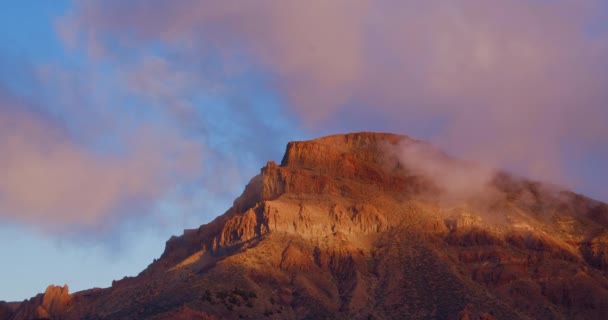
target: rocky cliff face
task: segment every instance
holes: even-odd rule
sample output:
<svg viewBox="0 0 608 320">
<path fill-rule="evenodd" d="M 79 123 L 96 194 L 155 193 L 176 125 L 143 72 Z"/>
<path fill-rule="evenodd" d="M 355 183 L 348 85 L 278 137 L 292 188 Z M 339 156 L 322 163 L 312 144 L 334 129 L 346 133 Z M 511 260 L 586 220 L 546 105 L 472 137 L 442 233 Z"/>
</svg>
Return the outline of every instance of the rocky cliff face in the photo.
<svg viewBox="0 0 608 320">
<path fill-rule="evenodd" d="M 69 289 L 67 285 L 62 287 L 56 286 L 48 286 L 44 294 L 40 294 L 35 297 L 20 304 L 18 308 L 7 318 L 17 320 L 46 319 L 62 319 L 69 307 L 72 298 L 69 293 Z"/>
<path fill-rule="evenodd" d="M 46 293 L 22 304 L 19 311 L 7 319 L 24 319 L 18 315 L 43 308 L 52 319 L 207 319 L 240 318 L 308 319 L 331 318 L 358 319 L 605 319 L 608 315 L 608 291 L 607 248 L 608 206 L 579 195 L 497 172 L 487 183 L 492 196 L 469 197 L 459 202 L 443 202 L 443 185 L 408 165 L 397 154 L 399 149 L 424 143 L 399 135 L 372 133 L 357 133 L 289 143 L 280 165 L 270 161 L 250 182 L 228 211 L 212 222 L 170 239 L 162 256 L 138 276 L 116 281 L 111 288 L 90 290 L 71 295 Z M 434 154 L 443 161 L 453 161 L 442 154 Z M 460 163 L 454 160 L 453 170 L 459 170 Z"/>
</svg>

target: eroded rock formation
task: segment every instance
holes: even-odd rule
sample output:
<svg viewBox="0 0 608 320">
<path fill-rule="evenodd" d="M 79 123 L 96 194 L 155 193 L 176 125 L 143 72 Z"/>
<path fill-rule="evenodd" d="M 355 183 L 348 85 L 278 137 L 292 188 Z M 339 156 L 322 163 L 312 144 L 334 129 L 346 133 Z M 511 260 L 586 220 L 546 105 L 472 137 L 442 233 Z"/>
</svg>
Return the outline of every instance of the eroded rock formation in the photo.
<svg viewBox="0 0 608 320">
<path fill-rule="evenodd" d="M 10 318 L 16 320 L 47 319 L 63 319 L 70 306 L 71 298 L 67 284 L 62 287 L 56 286 L 48 286 L 44 294 L 40 294 L 33 298 L 22 302 Z"/>
<path fill-rule="evenodd" d="M 202 319 L 242 318 L 307 319 L 331 318 L 360 319 L 605 319 L 608 314 L 607 248 L 608 206 L 576 194 L 498 172 L 488 182 L 489 193 L 446 202 L 441 182 L 410 167 L 399 156 L 399 149 L 423 143 L 404 136 L 376 133 L 357 133 L 289 143 L 280 165 L 270 161 L 249 183 L 230 209 L 210 223 L 168 240 L 163 255 L 136 277 L 115 281 L 111 288 L 88 290 L 70 296 L 54 289 L 23 303 L 12 319 L 23 319 L 19 314 L 49 315 L 64 319 Z M 434 154 L 456 171 L 463 165 L 442 154 Z"/>
</svg>

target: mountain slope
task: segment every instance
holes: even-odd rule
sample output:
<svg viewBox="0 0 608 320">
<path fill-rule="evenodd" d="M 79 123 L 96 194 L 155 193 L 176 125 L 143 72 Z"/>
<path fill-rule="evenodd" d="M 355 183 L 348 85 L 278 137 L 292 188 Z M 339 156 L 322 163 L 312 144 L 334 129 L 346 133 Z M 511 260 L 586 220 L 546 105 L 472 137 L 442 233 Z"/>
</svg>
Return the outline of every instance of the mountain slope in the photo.
<svg viewBox="0 0 608 320">
<path fill-rule="evenodd" d="M 271 161 L 250 182 L 228 211 L 212 222 L 168 240 L 164 253 L 138 276 L 114 282 L 111 288 L 89 290 L 69 295 L 48 293 L 24 302 L 15 310 L 8 310 L 4 319 L 26 319 L 45 316 L 57 319 L 209 319 L 233 318 L 316 319 L 322 318 L 367 319 L 478 319 L 604 319 L 608 317 L 608 205 L 573 193 L 498 172 L 479 170 L 475 165 L 451 158 L 421 142 L 399 135 L 376 133 L 357 133 L 289 143 L 280 166 Z"/>
</svg>

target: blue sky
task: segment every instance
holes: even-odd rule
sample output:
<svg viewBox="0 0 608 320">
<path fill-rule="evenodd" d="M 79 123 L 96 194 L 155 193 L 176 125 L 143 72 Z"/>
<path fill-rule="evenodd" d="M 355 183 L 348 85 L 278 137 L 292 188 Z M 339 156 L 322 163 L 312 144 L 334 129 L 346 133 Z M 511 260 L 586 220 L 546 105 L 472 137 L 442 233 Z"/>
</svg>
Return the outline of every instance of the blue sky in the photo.
<svg viewBox="0 0 608 320">
<path fill-rule="evenodd" d="M 568 187 L 607 202 L 608 120 L 608 40 L 606 32 L 606 5 L 600 1 L 514 1 L 494 5 L 478 0 L 424 2 L 351 0 L 298 2 L 264 0 L 254 4 L 246 2 L 93 0 L 89 1 L 15 1 L 0 10 L 0 251 L 5 261 L 0 267 L 0 300 L 22 300 L 43 291 L 49 284 L 68 284 L 72 291 L 109 286 L 112 280 L 135 275 L 161 254 L 166 240 L 186 228 L 195 228 L 225 211 L 247 183 L 268 160 L 280 161 L 286 142 L 336 133 L 371 130 L 397 132 L 430 141 L 456 155 Z"/>
</svg>

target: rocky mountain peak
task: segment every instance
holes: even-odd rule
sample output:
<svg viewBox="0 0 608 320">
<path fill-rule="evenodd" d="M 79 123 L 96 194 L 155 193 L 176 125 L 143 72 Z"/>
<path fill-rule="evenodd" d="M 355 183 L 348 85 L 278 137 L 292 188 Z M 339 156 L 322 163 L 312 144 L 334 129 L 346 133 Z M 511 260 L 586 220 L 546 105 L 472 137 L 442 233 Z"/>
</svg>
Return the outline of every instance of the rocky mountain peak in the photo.
<svg viewBox="0 0 608 320">
<path fill-rule="evenodd" d="M 403 142 L 409 142 L 414 143 L 415 141 L 406 136 L 387 133 L 362 132 L 360 133 L 342 134 L 329 136 L 307 141 L 293 141 L 288 143 L 285 154 L 281 162 L 281 166 L 290 166 L 314 168 L 320 170 L 333 166 L 339 165 L 346 156 L 365 161 L 378 163 L 384 153 L 384 149 L 389 146 L 394 146 Z"/>
<path fill-rule="evenodd" d="M 403 136 L 384 133 L 354 133 L 288 143 L 282 163 L 268 162 L 248 184 L 231 208 L 211 222 L 168 239 L 163 255 L 138 276 L 114 282 L 111 288 L 90 290 L 69 295 L 66 288 L 50 287 L 45 293 L 21 304 L 16 314 L 60 314 L 63 319 L 203 319 L 236 318 L 312 319 L 325 318 L 351 319 L 604 319 L 608 311 L 608 205 L 573 193 L 498 171 L 487 171 L 463 197 L 458 192 L 446 202 L 444 195 L 465 186 L 452 180 L 480 176 L 475 166 L 428 148 L 428 144 Z M 436 176 L 448 178 L 450 186 Z M 21 316 L 7 319 L 25 319 Z"/>
</svg>

